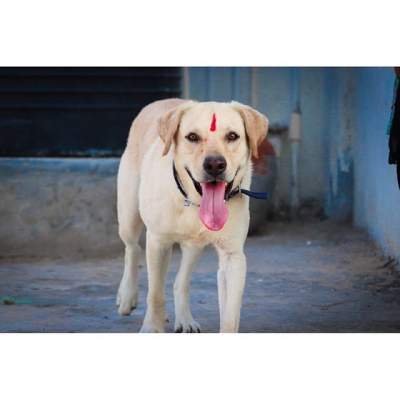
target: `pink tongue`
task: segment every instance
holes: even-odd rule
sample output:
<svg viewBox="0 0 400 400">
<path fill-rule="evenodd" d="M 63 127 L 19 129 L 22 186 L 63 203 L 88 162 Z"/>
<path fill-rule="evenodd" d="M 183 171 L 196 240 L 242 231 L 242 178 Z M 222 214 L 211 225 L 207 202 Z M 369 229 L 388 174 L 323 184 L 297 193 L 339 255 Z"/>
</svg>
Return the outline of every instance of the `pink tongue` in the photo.
<svg viewBox="0 0 400 400">
<path fill-rule="evenodd" d="M 219 182 L 215 183 L 201 183 L 202 191 L 202 197 L 200 205 L 200 213 L 199 211 L 200 218 L 203 223 L 209 230 L 218 231 L 222 229 L 226 222 L 228 217 L 228 210 L 224 199 L 226 183 L 224 182 Z"/>
</svg>

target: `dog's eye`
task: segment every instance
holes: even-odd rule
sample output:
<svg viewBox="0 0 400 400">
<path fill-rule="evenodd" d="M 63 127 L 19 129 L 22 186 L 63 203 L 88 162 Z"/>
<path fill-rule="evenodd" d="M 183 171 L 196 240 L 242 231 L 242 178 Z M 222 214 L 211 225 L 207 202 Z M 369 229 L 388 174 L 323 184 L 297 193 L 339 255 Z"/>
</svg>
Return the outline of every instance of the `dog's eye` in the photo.
<svg viewBox="0 0 400 400">
<path fill-rule="evenodd" d="M 200 141 L 200 136 L 195 133 L 192 132 L 190 133 L 186 136 L 186 139 L 190 141 L 191 142 L 195 143 Z"/>
<path fill-rule="evenodd" d="M 226 139 L 230 142 L 236 141 L 239 137 L 239 135 L 235 132 L 232 131 L 230 132 L 226 135 Z"/>
</svg>

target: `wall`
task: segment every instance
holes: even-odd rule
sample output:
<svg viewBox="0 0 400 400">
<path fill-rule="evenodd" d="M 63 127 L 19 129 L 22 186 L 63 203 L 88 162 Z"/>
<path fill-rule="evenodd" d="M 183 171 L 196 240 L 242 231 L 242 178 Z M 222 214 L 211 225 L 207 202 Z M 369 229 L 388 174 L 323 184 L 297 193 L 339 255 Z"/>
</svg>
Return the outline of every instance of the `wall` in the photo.
<svg viewBox="0 0 400 400">
<path fill-rule="evenodd" d="M 340 221 L 351 221 L 353 210 L 353 188 L 354 184 L 353 157 L 353 149 L 356 132 L 356 112 L 357 71 L 352 68 L 326 68 L 325 73 L 325 113 L 324 117 L 325 131 L 323 138 L 324 143 L 325 207 L 325 213 L 330 217 Z"/>
<path fill-rule="evenodd" d="M 236 100 L 253 106 L 268 116 L 271 125 L 288 126 L 291 113 L 295 106 L 296 90 L 296 84 L 294 80 L 294 71 L 299 78 L 298 89 L 303 119 L 303 135 L 300 152 L 299 184 L 300 196 L 301 201 L 313 199 L 322 205 L 324 201 L 324 172 L 323 139 L 325 126 L 324 122 L 326 105 L 324 101 L 325 97 L 325 81 L 324 68 L 189 68 L 189 80 L 188 97 L 202 101 L 212 100 L 219 101 L 227 101 Z M 289 199 L 290 179 L 290 151 L 289 144 L 285 135 L 283 142 L 277 193 L 278 191 L 281 202 L 288 203 Z"/>
<path fill-rule="evenodd" d="M 325 122 L 326 126 L 324 139 L 325 177 L 325 212 L 329 217 L 342 221 L 352 220 L 356 226 L 366 229 L 377 243 L 389 255 L 400 259 L 400 215 L 397 211 L 400 201 L 400 192 L 398 188 L 394 166 L 388 165 L 388 140 L 387 131 L 393 94 L 394 73 L 392 68 L 330 68 L 325 70 L 326 104 Z"/>
<path fill-rule="evenodd" d="M 400 258 L 400 192 L 397 185 L 395 167 L 388 164 L 388 138 L 386 134 L 390 114 L 393 91 L 394 75 L 392 68 L 362 68 L 357 71 L 357 134 L 355 143 L 354 162 L 355 175 L 354 198 L 354 221 L 356 225 L 367 229 L 387 254 Z"/>
<path fill-rule="evenodd" d="M 122 255 L 122 245 L 118 235 L 116 212 L 116 176 L 119 160 L 115 159 L 89 159 L 1 158 L 0 163 L 1 197 L 0 208 L 1 227 L 0 232 L 0 252 L 2 257 L 29 256 L 80 256 L 84 255 L 105 256 L 118 252 Z"/>
</svg>

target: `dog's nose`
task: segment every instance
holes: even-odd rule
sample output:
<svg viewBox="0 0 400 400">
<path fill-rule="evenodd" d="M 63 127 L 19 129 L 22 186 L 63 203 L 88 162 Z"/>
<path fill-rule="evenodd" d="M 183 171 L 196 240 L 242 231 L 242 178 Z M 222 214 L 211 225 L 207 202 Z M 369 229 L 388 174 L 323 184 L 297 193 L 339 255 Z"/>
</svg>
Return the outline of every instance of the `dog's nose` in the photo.
<svg viewBox="0 0 400 400">
<path fill-rule="evenodd" d="M 221 174 L 226 170 L 226 166 L 227 166 L 225 158 L 221 156 L 209 156 L 205 158 L 203 165 L 204 170 L 211 176 L 216 177 Z"/>
</svg>

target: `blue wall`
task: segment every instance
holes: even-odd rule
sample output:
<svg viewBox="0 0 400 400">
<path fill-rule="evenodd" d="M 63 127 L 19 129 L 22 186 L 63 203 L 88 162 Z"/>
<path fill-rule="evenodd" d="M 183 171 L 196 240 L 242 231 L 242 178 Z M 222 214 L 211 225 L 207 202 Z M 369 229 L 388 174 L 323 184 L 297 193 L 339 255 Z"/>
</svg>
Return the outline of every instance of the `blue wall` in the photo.
<svg viewBox="0 0 400 400">
<path fill-rule="evenodd" d="M 353 149 L 356 132 L 356 105 L 357 79 L 356 70 L 351 68 L 325 68 L 325 75 L 325 133 L 323 139 L 324 146 L 325 210 L 327 215 L 341 221 L 350 221 L 353 213 L 353 194 L 354 180 Z"/>
<path fill-rule="evenodd" d="M 394 165 L 388 165 L 388 138 L 386 134 L 390 113 L 393 91 L 394 77 L 393 68 L 362 68 L 357 71 L 357 109 L 356 116 L 357 132 L 354 150 L 354 170 L 355 174 L 354 199 L 354 221 L 356 225 L 367 229 L 375 240 L 379 243 L 388 254 L 400 258 L 400 192 L 398 188 Z"/>
<path fill-rule="evenodd" d="M 325 70 L 326 90 L 326 134 L 324 138 L 325 172 L 325 211 L 329 216 L 339 220 L 351 219 L 356 226 L 364 228 L 388 255 L 400 258 L 400 214 L 398 210 L 400 203 L 400 192 L 397 186 L 395 167 L 388 164 L 388 140 L 387 131 L 393 95 L 394 73 L 393 68 L 333 68 Z"/>
</svg>

